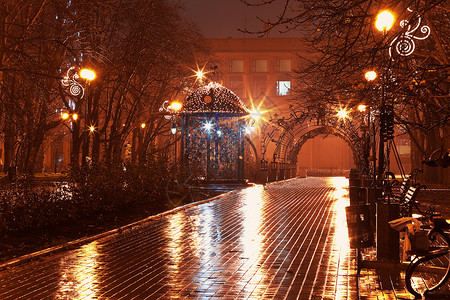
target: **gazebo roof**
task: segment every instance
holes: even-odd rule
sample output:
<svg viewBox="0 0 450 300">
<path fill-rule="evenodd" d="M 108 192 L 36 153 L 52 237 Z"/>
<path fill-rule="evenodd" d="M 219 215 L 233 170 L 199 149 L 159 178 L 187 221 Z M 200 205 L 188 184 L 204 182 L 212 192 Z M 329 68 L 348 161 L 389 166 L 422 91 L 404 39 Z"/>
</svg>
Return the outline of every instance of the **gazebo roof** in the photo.
<svg viewBox="0 0 450 300">
<path fill-rule="evenodd" d="M 239 114 L 249 114 L 249 112 L 242 101 L 230 90 L 215 82 L 212 82 L 207 85 L 201 87 L 187 97 L 185 101 L 184 101 L 182 113 L 214 113 Z"/>
</svg>

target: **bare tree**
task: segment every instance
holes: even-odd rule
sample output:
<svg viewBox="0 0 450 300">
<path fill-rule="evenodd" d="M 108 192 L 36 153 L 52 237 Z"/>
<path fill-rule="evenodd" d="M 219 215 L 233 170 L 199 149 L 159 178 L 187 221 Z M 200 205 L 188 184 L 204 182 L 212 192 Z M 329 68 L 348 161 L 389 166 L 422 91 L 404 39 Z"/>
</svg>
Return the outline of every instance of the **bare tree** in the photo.
<svg viewBox="0 0 450 300">
<path fill-rule="evenodd" d="M 42 163 L 40 152 L 42 143 L 47 132 L 56 126 L 61 122 L 54 117 L 57 98 L 54 93 L 56 91 L 58 74 L 61 57 L 65 50 L 60 34 L 60 29 L 54 21 L 57 14 L 57 8 L 51 1 L 43 0 L 33 1 L 3 1 L 0 5 L 0 86 L 1 93 L 0 98 L 2 111 L 5 155 L 5 169 L 11 166 L 17 166 L 21 172 L 32 174 Z"/>
<path fill-rule="evenodd" d="M 43 154 L 43 140 L 51 137 L 62 122 L 61 115 L 63 111 L 79 117 L 66 124 L 72 136 L 72 149 L 71 162 L 73 167 L 78 167 L 89 156 L 95 161 L 101 160 L 101 152 L 106 160 L 121 160 L 124 143 L 140 122 L 147 122 L 141 145 L 141 160 L 145 161 L 144 157 L 149 144 L 155 140 L 165 123 L 155 116 L 161 104 L 183 90 L 189 67 L 194 65 L 194 54 L 203 52 L 201 37 L 179 17 L 179 7 L 166 0 L 125 1 L 113 0 L 82 0 L 78 1 L 56 0 L 8 0 L 0 2 L 0 112 L 5 152 L 5 170 L 10 166 L 19 166 L 20 171 L 31 174 L 41 169 Z M 61 83 L 68 70 L 72 68 L 76 71 L 88 66 L 97 72 L 97 79 L 91 82 L 78 80 L 77 86 L 82 92 L 78 95 L 69 93 Z"/>
<path fill-rule="evenodd" d="M 266 5 L 276 1 L 283 1 L 285 5 L 283 10 L 271 20 L 261 20 L 267 24 L 266 30 L 296 30 L 305 43 L 306 50 L 298 55 L 301 61 L 296 73 L 299 84 L 295 89 L 297 99 L 307 99 L 298 102 L 297 107 L 309 110 L 315 115 L 323 105 L 339 105 L 350 108 L 359 102 L 364 102 L 377 111 L 382 110 L 380 100 L 383 92 L 386 102 L 394 106 L 395 121 L 399 128 L 408 133 L 413 143 L 413 167 L 422 167 L 422 160 L 437 152 L 439 157 L 438 162 L 444 165 L 445 153 L 449 147 L 449 120 L 450 110 L 448 98 L 449 91 L 448 70 L 449 8 L 447 2 L 439 0 L 425 1 L 410 0 L 404 1 L 361 1 L 257 0 L 253 1 L 241 0 L 248 5 Z M 377 14 L 386 8 L 393 12 L 397 20 L 394 28 L 387 32 L 378 32 L 374 25 Z M 425 170 L 426 180 L 436 182 L 448 182 L 449 178 L 442 169 Z M 378 85 L 367 84 L 364 79 L 364 73 L 369 70 L 376 70 L 379 75 Z M 431 34 L 426 40 L 418 39 L 428 34 L 425 25 L 430 29 Z"/>
<path fill-rule="evenodd" d="M 78 103 L 78 110 L 83 110 L 84 118 L 79 121 L 81 128 L 80 136 L 84 132 L 82 152 L 84 157 L 88 156 L 90 151 L 93 161 L 98 161 L 102 149 L 106 160 L 121 160 L 125 140 L 131 132 L 143 134 L 138 152 L 141 161 L 145 161 L 146 148 L 158 135 L 163 124 L 161 116 L 154 118 L 164 100 L 168 100 L 180 91 L 189 70 L 188 66 L 194 64 L 194 52 L 201 52 L 200 37 L 195 31 L 189 30 L 189 26 L 179 16 L 178 7 L 161 0 L 129 1 L 125 3 L 111 0 L 106 8 L 103 0 L 98 3 L 87 1 L 80 9 L 85 9 L 88 13 L 78 20 L 82 53 L 86 63 L 93 66 L 99 75 L 97 79 L 89 85 L 86 98 Z M 86 129 L 92 125 L 96 130 L 91 134 L 86 134 Z M 140 123 L 147 123 L 144 129 L 140 128 Z M 101 7 L 102 16 L 95 11 Z M 90 149 L 90 138 L 92 137 L 92 149 Z"/>
</svg>

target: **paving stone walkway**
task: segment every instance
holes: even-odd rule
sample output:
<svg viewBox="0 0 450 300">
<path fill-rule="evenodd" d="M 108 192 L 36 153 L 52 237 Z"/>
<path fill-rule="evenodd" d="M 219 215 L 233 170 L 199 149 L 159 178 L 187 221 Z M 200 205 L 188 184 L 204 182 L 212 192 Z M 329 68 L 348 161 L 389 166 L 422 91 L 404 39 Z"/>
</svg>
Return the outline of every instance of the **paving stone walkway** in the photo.
<svg viewBox="0 0 450 300">
<path fill-rule="evenodd" d="M 349 248 L 344 207 L 348 205 L 348 181 L 344 178 L 305 178 L 253 187 L 223 195 L 196 205 L 192 205 L 154 217 L 135 226 L 99 238 L 75 249 L 56 252 L 0 270 L 0 299 L 231 299 L 358 299 L 357 282 L 354 251 Z"/>
</svg>

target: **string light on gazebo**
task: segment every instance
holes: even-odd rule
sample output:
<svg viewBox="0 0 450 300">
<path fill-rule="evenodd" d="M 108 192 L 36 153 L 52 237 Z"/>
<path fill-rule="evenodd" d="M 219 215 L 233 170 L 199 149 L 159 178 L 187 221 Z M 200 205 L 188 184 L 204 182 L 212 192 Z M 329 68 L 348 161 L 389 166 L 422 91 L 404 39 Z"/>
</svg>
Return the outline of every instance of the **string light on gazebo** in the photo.
<svg viewBox="0 0 450 300">
<path fill-rule="evenodd" d="M 212 82 L 199 88 L 187 97 L 180 112 L 182 120 L 181 138 L 182 156 L 185 160 L 187 168 L 198 172 L 198 179 L 210 182 L 236 181 L 243 182 L 244 178 L 244 139 L 246 131 L 245 126 L 251 118 L 249 118 L 250 112 L 239 98 L 231 91 L 217 83 Z"/>
<path fill-rule="evenodd" d="M 209 84 L 199 88 L 189 96 L 183 109 L 184 112 L 190 111 L 190 113 L 201 112 L 228 113 L 243 113 L 248 114 L 248 111 L 245 107 L 244 103 L 231 91 L 218 83 L 210 82 Z"/>
<path fill-rule="evenodd" d="M 209 120 L 208 122 L 206 122 L 203 126 L 203 127 L 206 131 L 210 131 L 212 129 L 213 125 Z"/>
</svg>

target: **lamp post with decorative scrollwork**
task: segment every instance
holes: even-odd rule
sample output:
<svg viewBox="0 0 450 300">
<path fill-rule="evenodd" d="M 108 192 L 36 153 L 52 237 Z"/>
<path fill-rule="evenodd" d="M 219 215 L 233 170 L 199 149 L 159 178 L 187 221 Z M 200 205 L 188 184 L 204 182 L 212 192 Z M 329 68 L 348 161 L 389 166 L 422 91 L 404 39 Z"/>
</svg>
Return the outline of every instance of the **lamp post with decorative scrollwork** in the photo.
<svg viewBox="0 0 450 300">
<path fill-rule="evenodd" d="M 87 133 L 92 133 L 95 129 L 93 124 L 88 124 L 86 130 L 82 132 L 80 125 L 81 117 L 87 118 L 88 113 L 83 116 L 82 111 L 80 115 L 80 110 L 83 105 L 85 94 L 85 88 L 81 82 L 80 84 L 80 79 L 84 80 L 86 84 L 95 79 L 96 75 L 94 71 L 89 69 L 81 69 L 78 73 L 75 67 L 71 66 L 67 71 L 66 74 L 61 81 L 62 86 L 66 88 L 68 93 L 71 98 L 71 102 L 67 105 L 70 112 L 62 115 L 63 119 L 68 119 L 69 113 L 72 115 L 71 122 L 72 141 L 71 154 L 71 164 L 73 168 L 79 168 L 79 155 L 80 147 Z M 86 141 L 84 141 L 85 145 Z"/>
<path fill-rule="evenodd" d="M 389 195 L 386 200 L 381 194 L 381 199 L 388 201 L 378 201 L 376 211 L 376 226 L 377 260 L 382 261 L 399 261 L 399 235 L 388 224 L 388 222 L 399 217 L 399 207 L 397 203 L 391 203 Z M 395 79 L 391 77 L 389 66 L 383 70 L 381 81 L 381 101 L 379 111 L 379 139 L 377 181 L 379 190 L 383 185 L 383 177 L 385 173 L 385 169 L 389 167 L 389 143 L 385 152 L 384 143 L 390 141 L 394 138 L 394 121 L 393 102 L 388 104 L 386 100 L 386 85 L 391 83 Z M 402 57 L 410 56 L 415 50 L 415 40 L 422 40 L 427 38 L 430 34 L 430 28 L 427 26 L 422 26 L 422 19 L 420 15 L 416 14 L 413 23 L 406 20 L 400 21 L 400 26 L 404 29 L 402 33 L 394 38 L 390 43 L 388 48 L 389 54 L 389 62 L 394 61 L 396 54 Z M 393 24 L 394 18 L 392 14 L 388 11 L 384 11 L 378 15 L 376 25 L 377 29 L 383 32 L 384 37 Z M 417 29 L 424 35 L 416 36 Z M 408 11 L 413 12 L 409 8 Z"/>
</svg>

